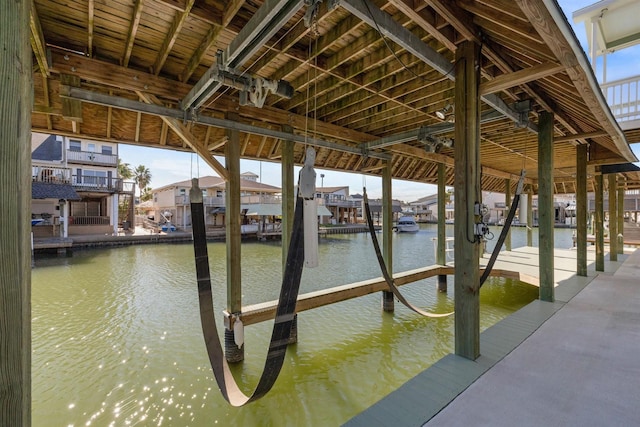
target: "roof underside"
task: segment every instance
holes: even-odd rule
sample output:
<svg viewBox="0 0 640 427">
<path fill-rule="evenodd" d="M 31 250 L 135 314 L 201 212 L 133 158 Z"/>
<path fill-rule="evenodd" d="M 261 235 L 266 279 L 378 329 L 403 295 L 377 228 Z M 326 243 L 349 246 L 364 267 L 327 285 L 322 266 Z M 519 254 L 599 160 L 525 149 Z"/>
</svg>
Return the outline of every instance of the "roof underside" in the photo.
<svg viewBox="0 0 640 427">
<path fill-rule="evenodd" d="M 537 184 L 537 136 L 534 131 L 541 110 L 555 113 L 554 175 L 557 192 L 574 192 L 576 149 L 577 144 L 589 144 L 589 172 L 592 176 L 596 166 L 636 160 L 622 134 L 591 83 L 591 71 L 585 71 L 566 37 L 567 21 L 558 22 L 558 8 L 553 0 L 482 0 L 478 1 L 342 0 L 339 7 L 330 10 L 329 1 L 320 3 L 313 31 L 305 26 L 303 0 L 232 1 L 212 0 L 118 0 L 108 1 L 36 0 L 32 13 L 32 44 L 38 69 L 34 74 L 35 104 L 31 127 L 37 131 L 178 150 L 195 151 L 206 158 L 223 154 L 228 141 L 225 128 L 202 124 L 204 118 L 231 118 L 236 122 L 272 131 L 281 131 L 284 125 L 291 126 L 295 135 L 306 135 L 328 143 L 317 145 L 316 167 L 379 175 L 385 156 L 390 158 L 393 178 L 436 184 L 438 164 L 446 164 L 447 185 L 453 185 L 453 149 L 442 145 L 436 153 L 427 152 L 416 137 L 419 126 L 442 138 L 453 138 L 453 126 L 434 114 L 453 101 L 454 81 L 416 51 L 426 48 L 452 72 L 456 48 L 466 40 L 482 44 L 481 76 L 486 94 L 481 112 L 498 116 L 481 124 L 482 189 L 504 192 L 505 179 L 512 178 L 512 186 L 523 167 L 527 170 L 528 183 Z M 82 102 L 80 114 L 71 114 L 73 103 L 62 104 L 60 74 L 73 76 L 66 83 L 120 99 L 151 102 L 178 110 L 190 91 L 216 62 L 217 50 L 230 52 L 247 31 L 258 30 L 252 17 L 264 13 L 263 3 L 295 8 L 274 31 L 233 66 L 241 73 L 289 82 L 295 91 L 291 99 L 269 94 L 263 108 L 239 105 L 237 90 L 225 86 L 216 90 L 196 113 L 200 121 L 169 119 L 128 109 L 122 101 L 111 105 Z M 241 158 L 280 162 L 282 139 L 258 132 L 242 133 L 239 141 Z M 513 120 L 494 110 L 496 100 L 509 106 L 519 101 L 531 100 L 530 129 L 516 127 Z M 305 143 L 296 142 L 294 150 L 295 163 L 303 163 Z M 367 7 L 364 18 L 352 11 L 360 5 Z M 379 32 L 394 32 L 383 38 Z"/>
</svg>

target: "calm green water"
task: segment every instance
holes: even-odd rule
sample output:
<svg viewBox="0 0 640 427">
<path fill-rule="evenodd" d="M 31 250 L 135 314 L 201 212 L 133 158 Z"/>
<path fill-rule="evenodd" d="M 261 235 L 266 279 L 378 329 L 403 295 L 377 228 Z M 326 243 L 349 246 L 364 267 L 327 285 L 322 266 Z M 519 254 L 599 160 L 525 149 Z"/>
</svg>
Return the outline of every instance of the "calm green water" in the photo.
<svg viewBox="0 0 640 427">
<path fill-rule="evenodd" d="M 340 425 L 453 350 L 453 317 L 433 320 L 420 317 L 397 303 L 394 315 L 380 312 L 380 295 L 369 296 L 302 313 L 298 318 L 299 342 L 289 348 L 282 372 L 272 391 L 261 400 L 242 408 L 231 408 L 220 395 L 211 371 L 201 335 L 192 247 L 188 243 L 123 247 L 105 250 L 76 251 L 72 257 L 38 259 L 32 274 L 33 339 L 33 426 L 261 426 Z M 322 238 L 320 246 L 320 268 L 304 271 L 301 293 L 380 276 L 370 239 L 364 234 Z M 277 298 L 281 279 L 280 242 L 242 244 L 243 297 L 245 305 Z M 481 295 L 481 321 L 484 329 L 536 298 L 537 287 L 495 279 L 484 286 Z M 394 272 L 434 264 L 432 237 L 436 235 L 435 225 L 424 225 L 419 233 L 394 235 Z M 245 363 L 235 367 L 235 376 L 248 392 L 255 385 L 263 367 L 272 323 L 268 321 L 245 329 Z M 453 283 L 447 295 L 438 294 L 433 278 L 402 287 L 407 297 L 417 305 L 438 312 L 453 311 Z M 222 311 L 225 299 L 225 243 L 210 243 L 209 248 L 217 311 Z M 524 228 L 514 230 L 514 248 L 526 240 Z M 557 230 L 567 244 L 556 241 L 557 247 L 570 247 L 570 230 Z"/>
</svg>

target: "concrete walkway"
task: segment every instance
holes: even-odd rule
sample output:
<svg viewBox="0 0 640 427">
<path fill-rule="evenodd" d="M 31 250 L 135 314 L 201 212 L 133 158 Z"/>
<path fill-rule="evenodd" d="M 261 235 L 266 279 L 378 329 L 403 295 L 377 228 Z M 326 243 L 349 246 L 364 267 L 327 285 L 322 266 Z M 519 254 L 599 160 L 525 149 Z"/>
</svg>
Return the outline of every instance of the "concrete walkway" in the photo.
<svg viewBox="0 0 640 427">
<path fill-rule="evenodd" d="M 640 426 L 640 249 L 628 255 L 619 255 L 619 262 L 606 262 L 606 273 L 595 274 L 591 265 L 588 277 L 560 278 L 554 303 L 535 301 L 482 333 L 480 346 L 481 356 L 475 362 L 450 354 L 373 406 L 349 421 L 346 425 L 357 426 L 393 425 L 398 426 L 463 426 Z"/>
<path fill-rule="evenodd" d="M 502 426 L 640 426 L 640 251 L 635 251 L 612 276 L 599 275 L 518 347 L 481 377 L 429 422 L 427 426 L 459 426 L 473 420 L 473 425 Z"/>
</svg>

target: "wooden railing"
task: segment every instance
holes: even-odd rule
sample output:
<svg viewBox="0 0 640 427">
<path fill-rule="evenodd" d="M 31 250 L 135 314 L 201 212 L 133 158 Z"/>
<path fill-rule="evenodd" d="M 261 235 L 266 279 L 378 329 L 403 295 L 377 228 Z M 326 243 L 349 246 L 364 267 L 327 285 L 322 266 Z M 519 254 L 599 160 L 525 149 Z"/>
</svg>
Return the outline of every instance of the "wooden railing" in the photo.
<svg viewBox="0 0 640 427">
<path fill-rule="evenodd" d="M 60 167 L 56 167 L 40 165 L 32 165 L 32 181 L 37 182 L 64 183 L 70 183 L 71 179 L 72 173 L 70 168 Z"/>
<path fill-rule="evenodd" d="M 601 84 L 601 88 L 616 119 L 620 122 L 626 122 L 640 120 L 640 75 L 633 77 L 627 78 Z"/>
<path fill-rule="evenodd" d="M 70 218 L 70 225 L 77 226 L 105 225 L 110 225 L 110 218 L 106 216 L 74 216 Z"/>
<path fill-rule="evenodd" d="M 96 165 L 109 166 L 117 166 L 117 155 L 109 154 L 105 154 L 93 152 L 79 151 L 67 150 L 66 153 L 68 162 Z"/>
</svg>

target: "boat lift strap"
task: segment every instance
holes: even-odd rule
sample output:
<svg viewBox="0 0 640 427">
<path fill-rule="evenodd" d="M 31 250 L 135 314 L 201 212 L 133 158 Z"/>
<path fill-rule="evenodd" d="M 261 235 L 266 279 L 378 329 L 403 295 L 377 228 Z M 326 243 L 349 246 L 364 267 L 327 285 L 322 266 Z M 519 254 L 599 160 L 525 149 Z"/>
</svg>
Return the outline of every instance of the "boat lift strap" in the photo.
<svg viewBox="0 0 640 427">
<path fill-rule="evenodd" d="M 366 188 L 363 188 L 363 196 L 365 211 L 368 227 L 373 243 L 377 259 L 382 272 L 382 274 L 390 290 L 399 301 L 408 308 L 416 313 L 429 318 L 438 318 L 452 315 L 454 312 L 440 314 L 428 312 L 418 308 L 412 304 L 402 295 L 389 274 L 379 245 L 372 218 Z"/>
<path fill-rule="evenodd" d="M 274 325 L 263 372 L 255 389 L 251 395 L 247 396 L 240 390 L 229 368 L 217 331 L 213 304 L 204 215 L 203 196 L 198 184 L 198 180 L 194 178 L 190 192 L 194 248 L 202 330 L 210 363 L 219 388 L 225 399 L 233 406 L 240 406 L 258 399 L 263 396 L 271 389 L 277 378 L 283 364 L 294 318 L 304 260 L 303 229 L 302 213 L 303 209 L 302 199 L 297 196 L 291 238 Z"/>
<path fill-rule="evenodd" d="M 481 277 L 479 287 L 481 288 L 484 283 L 489 276 L 510 229 L 519 203 L 523 187 L 525 174 L 525 170 L 522 170 L 513 200 L 503 228 L 486 267 L 485 268 Z"/>
</svg>

